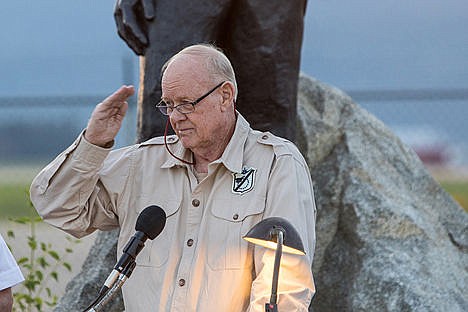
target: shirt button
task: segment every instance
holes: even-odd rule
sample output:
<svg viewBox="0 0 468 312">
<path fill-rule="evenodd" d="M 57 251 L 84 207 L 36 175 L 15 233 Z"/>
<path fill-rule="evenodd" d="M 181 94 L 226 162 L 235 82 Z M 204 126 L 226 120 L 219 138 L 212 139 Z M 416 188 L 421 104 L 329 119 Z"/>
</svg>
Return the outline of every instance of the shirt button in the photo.
<svg viewBox="0 0 468 312">
<path fill-rule="evenodd" d="M 267 135 L 263 135 L 262 138 L 264 140 L 268 139 L 268 136 Z"/>
<path fill-rule="evenodd" d="M 187 242 L 187 246 L 191 247 L 192 246 L 194 241 L 192 240 L 194 239 L 189 239 Z"/>
<path fill-rule="evenodd" d="M 185 285 L 185 279 L 180 279 L 178 282 L 179 286 L 181 287 Z"/>
<path fill-rule="evenodd" d="M 239 216 L 238 214 L 234 214 L 233 217 L 234 220 L 236 220 L 240 217 Z"/>
<path fill-rule="evenodd" d="M 193 201 L 192 199 L 192 204 L 194 207 L 198 207 L 200 205 L 200 201 L 198 199 L 194 199 Z"/>
</svg>

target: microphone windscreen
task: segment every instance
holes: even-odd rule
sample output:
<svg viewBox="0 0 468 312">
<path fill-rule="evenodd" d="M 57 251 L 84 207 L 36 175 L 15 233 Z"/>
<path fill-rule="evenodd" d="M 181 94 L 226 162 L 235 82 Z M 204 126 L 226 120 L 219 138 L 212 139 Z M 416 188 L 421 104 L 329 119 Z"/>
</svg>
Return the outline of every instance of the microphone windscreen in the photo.
<svg viewBox="0 0 468 312">
<path fill-rule="evenodd" d="M 165 225 L 166 221 L 166 214 L 162 208 L 155 205 L 147 207 L 142 211 L 138 217 L 136 222 L 135 229 L 137 231 L 143 232 L 148 238 L 152 240 L 159 235 L 162 231 Z"/>
</svg>

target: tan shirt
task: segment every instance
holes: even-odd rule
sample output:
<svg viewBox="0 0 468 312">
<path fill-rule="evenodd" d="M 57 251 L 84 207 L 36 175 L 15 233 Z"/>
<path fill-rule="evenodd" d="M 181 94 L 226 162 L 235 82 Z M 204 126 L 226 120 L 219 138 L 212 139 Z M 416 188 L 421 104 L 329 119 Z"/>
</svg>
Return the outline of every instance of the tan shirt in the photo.
<svg viewBox="0 0 468 312">
<path fill-rule="evenodd" d="M 97 229 L 106 230 L 121 227 L 118 245 L 118 257 L 126 243 L 133 234 L 137 216 L 148 205 L 157 205 L 163 208 L 168 216 L 165 228 L 159 236 L 148 242 L 137 258 L 137 267 L 123 288 L 126 311 L 233 311 L 264 311 L 264 305 L 270 298 L 274 252 L 261 247 L 255 247 L 241 238 L 252 227 L 265 217 L 276 216 L 287 218 L 300 233 L 307 255 L 301 256 L 284 254 L 282 258 L 278 291 L 279 311 L 308 311 L 308 307 L 315 290 L 311 269 L 315 240 L 315 207 L 312 183 L 306 163 L 296 147 L 288 141 L 270 134 L 252 130 L 246 120 L 239 113 L 235 131 L 221 158 L 211 163 L 208 168 L 208 176 L 198 183 L 190 167 L 170 156 L 166 151 L 161 136 L 140 144 L 112 151 L 92 145 L 81 136 L 67 149 L 37 175 L 31 186 L 31 198 L 40 215 L 49 223 L 79 238 Z M 191 160 L 191 152 L 183 148 L 176 136 L 169 136 L 169 148 L 177 155 Z"/>
</svg>

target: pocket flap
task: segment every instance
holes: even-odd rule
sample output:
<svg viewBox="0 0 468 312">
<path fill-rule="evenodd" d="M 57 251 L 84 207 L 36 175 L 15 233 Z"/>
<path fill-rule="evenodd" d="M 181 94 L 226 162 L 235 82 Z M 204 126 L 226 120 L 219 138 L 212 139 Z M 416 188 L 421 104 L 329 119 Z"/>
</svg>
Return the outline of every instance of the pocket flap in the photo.
<svg viewBox="0 0 468 312">
<path fill-rule="evenodd" d="M 253 215 L 259 214 L 263 212 L 265 208 L 265 197 L 257 196 L 253 196 L 251 197 L 244 197 L 229 199 L 214 199 L 213 202 L 212 213 L 215 217 L 229 221 L 234 222 L 242 222 L 247 217 Z"/>
</svg>

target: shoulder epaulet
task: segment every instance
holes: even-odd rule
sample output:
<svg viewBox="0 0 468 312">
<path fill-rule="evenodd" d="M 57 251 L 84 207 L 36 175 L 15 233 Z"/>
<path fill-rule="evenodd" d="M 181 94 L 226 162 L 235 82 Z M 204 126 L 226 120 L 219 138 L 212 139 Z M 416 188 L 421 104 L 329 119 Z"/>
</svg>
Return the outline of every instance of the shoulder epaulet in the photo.
<svg viewBox="0 0 468 312">
<path fill-rule="evenodd" d="M 158 137 L 155 137 L 143 142 L 138 145 L 139 147 L 153 145 L 163 145 L 164 143 L 164 137 L 162 136 Z M 171 136 L 167 136 L 167 144 L 175 144 L 177 141 L 178 143 L 178 137 L 175 135 L 169 135 Z"/>
<path fill-rule="evenodd" d="M 269 132 L 260 132 L 257 138 L 257 142 L 261 144 L 268 145 L 272 146 L 274 152 L 276 156 L 286 155 L 290 155 L 293 154 L 289 146 L 291 142 L 285 139 L 276 136 Z"/>
</svg>

